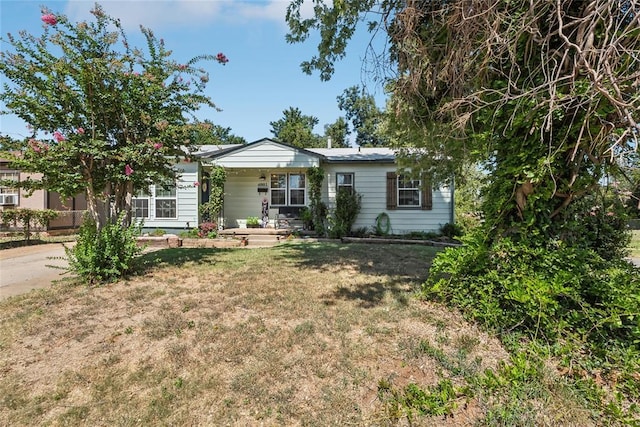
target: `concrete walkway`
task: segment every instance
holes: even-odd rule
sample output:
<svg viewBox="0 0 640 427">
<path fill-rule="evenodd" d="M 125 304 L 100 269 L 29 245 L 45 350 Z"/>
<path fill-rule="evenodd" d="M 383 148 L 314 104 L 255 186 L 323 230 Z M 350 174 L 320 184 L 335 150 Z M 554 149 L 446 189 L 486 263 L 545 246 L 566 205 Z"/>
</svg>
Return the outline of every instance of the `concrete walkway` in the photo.
<svg viewBox="0 0 640 427">
<path fill-rule="evenodd" d="M 50 259 L 52 257 L 65 257 L 64 247 L 60 243 L 29 246 L 0 250 L 0 300 L 28 292 L 33 289 L 43 288 L 51 285 L 53 281 L 61 279 L 63 270 L 47 267 L 47 265 L 52 265 L 66 267 L 66 260 Z"/>
</svg>

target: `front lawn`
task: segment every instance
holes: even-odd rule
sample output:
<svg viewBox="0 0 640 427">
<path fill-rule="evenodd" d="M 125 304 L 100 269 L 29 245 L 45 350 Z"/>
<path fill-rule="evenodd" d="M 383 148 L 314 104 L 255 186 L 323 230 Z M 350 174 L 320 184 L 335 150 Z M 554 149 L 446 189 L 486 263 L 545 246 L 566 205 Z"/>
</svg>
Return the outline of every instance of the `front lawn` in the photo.
<svg viewBox="0 0 640 427">
<path fill-rule="evenodd" d="M 599 416 L 559 375 L 552 365 L 528 379 L 526 354 L 508 355 L 497 339 L 442 306 L 414 298 L 437 250 L 424 246 L 303 243 L 264 249 L 167 249 L 144 255 L 141 273 L 132 279 L 101 287 L 89 288 L 68 282 L 0 302 L 0 425 L 320 425 L 405 425 L 410 418 L 413 425 L 456 426 L 479 424 L 510 425 L 595 425 Z"/>
</svg>

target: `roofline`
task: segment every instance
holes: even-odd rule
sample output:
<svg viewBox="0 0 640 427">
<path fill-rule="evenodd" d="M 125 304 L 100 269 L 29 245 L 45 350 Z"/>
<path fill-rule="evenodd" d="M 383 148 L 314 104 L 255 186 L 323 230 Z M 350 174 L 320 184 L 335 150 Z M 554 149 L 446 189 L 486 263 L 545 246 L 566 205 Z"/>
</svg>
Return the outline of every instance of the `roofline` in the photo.
<svg viewBox="0 0 640 427">
<path fill-rule="evenodd" d="M 298 147 L 269 138 L 262 138 L 252 142 L 227 149 L 221 150 L 217 152 L 211 153 L 207 156 L 203 156 L 202 158 L 211 159 L 215 159 L 228 154 L 238 151 L 246 149 L 251 146 L 255 144 L 268 142 L 276 144 L 310 156 L 318 158 L 326 162 L 326 156 Z"/>
<path fill-rule="evenodd" d="M 365 159 L 334 159 L 324 158 L 324 163 L 368 163 L 366 164 L 375 163 L 388 164 L 392 164 L 396 163 L 395 159 L 373 159 L 369 160 Z"/>
</svg>

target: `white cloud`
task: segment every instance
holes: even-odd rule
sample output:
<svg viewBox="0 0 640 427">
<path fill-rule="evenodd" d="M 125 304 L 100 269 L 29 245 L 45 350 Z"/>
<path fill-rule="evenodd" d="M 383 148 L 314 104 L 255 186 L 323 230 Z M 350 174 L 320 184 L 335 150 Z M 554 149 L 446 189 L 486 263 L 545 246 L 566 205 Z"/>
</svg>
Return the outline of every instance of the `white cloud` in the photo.
<svg viewBox="0 0 640 427">
<path fill-rule="evenodd" d="M 227 22 L 273 21 L 285 25 L 286 10 L 289 0 L 256 0 L 252 1 L 242 0 L 135 0 L 131 1 L 115 0 L 103 0 L 99 2 L 108 14 L 119 19 L 126 30 L 136 29 L 141 25 L 155 30 L 170 26 L 197 26 L 209 25 L 217 20 L 223 20 Z M 72 21 L 81 20 L 90 20 L 91 16 L 89 10 L 93 8 L 94 0 L 72 0 L 67 3 L 65 13 Z M 303 6 L 304 15 L 312 15 L 312 6 L 309 0 Z"/>
</svg>

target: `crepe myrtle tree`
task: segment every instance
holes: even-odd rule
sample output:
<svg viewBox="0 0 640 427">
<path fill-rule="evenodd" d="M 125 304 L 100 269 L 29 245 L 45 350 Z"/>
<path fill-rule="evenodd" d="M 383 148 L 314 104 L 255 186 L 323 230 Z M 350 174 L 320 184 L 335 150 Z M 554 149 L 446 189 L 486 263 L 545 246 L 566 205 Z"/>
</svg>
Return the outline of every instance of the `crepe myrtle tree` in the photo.
<svg viewBox="0 0 640 427">
<path fill-rule="evenodd" d="M 10 158 L 14 166 L 22 171 L 37 173 L 38 178 L 28 178 L 18 184 L 29 191 L 44 189 L 59 192 L 63 197 L 86 193 L 89 214 L 99 228 L 123 216 L 123 227 L 130 223 L 131 202 L 133 194 L 155 182 L 174 182 L 177 172 L 172 167 L 179 158 L 190 157 L 195 148 L 198 123 L 192 116 L 201 106 L 216 107 L 211 99 L 203 93 L 210 76 L 199 64 L 205 61 L 214 61 L 224 65 L 229 61 L 224 54 L 198 56 L 186 62 L 176 62 L 162 39 L 157 38 L 151 30 L 140 27 L 146 43 L 144 48 L 132 47 L 118 19 L 108 16 L 100 6 L 93 7 L 91 21 L 71 22 L 66 16 L 42 9 L 43 33 L 32 35 L 23 30 L 17 35 L 7 34 L 0 57 L 0 70 L 6 79 L 0 97 L 6 107 L 4 113 L 13 113 L 26 122 L 30 136 L 23 140 L 3 139 L 2 156 Z"/>
</svg>

